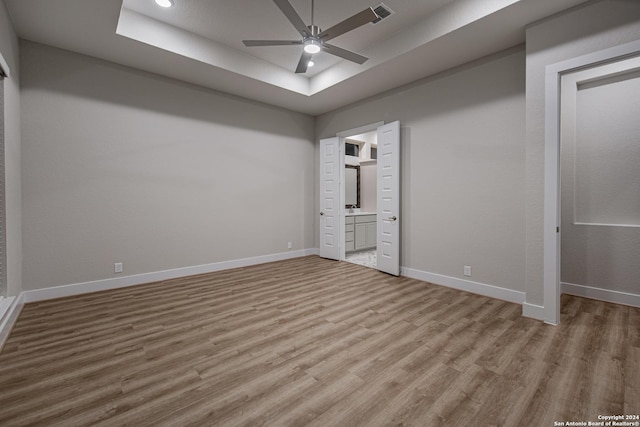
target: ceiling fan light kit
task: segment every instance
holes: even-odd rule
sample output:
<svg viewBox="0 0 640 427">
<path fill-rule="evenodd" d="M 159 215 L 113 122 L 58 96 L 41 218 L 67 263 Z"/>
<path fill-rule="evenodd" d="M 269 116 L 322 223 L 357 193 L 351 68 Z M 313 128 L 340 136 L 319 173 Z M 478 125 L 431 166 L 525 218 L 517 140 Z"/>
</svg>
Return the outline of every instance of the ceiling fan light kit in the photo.
<svg viewBox="0 0 640 427">
<path fill-rule="evenodd" d="M 168 8 L 173 6 L 174 5 L 174 1 L 172 0 L 155 0 L 156 4 L 164 8 Z"/>
<path fill-rule="evenodd" d="M 320 52 L 321 48 L 321 46 L 319 42 L 313 39 L 309 39 L 304 42 L 304 51 L 308 53 L 313 54 Z"/>
<path fill-rule="evenodd" d="M 305 73 L 311 61 L 311 56 L 322 51 L 362 65 L 368 58 L 358 54 L 327 43 L 330 40 L 373 21 L 379 18 L 372 8 L 368 8 L 346 19 L 324 31 L 314 25 L 313 20 L 314 0 L 312 2 L 311 25 L 307 26 L 288 0 L 273 0 L 290 22 L 302 36 L 302 40 L 243 40 L 244 45 L 248 47 L 267 46 L 303 45 L 303 51 L 295 73 Z"/>
</svg>

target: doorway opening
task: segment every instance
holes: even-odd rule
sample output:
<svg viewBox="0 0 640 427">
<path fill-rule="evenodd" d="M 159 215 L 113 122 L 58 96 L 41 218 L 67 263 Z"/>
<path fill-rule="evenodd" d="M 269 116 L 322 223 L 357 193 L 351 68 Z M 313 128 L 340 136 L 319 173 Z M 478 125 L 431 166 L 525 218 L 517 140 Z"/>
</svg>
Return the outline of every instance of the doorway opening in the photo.
<svg viewBox="0 0 640 427">
<path fill-rule="evenodd" d="M 377 130 L 346 137 L 344 141 L 345 149 L 345 178 L 343 182 L 345 197 L 345 257 L 345 261 L 371 268 L 377 268 Z"/>
<path fill-rule="evenodd" d="M 354 249 L 361 248 L 358 241 L 376 248 L 376 269 L 395 276 L 400 275 L 400 122 L 378 123 L 339 133 L 334 137 L 320 140 L 320 203 L 320 242 L 319 255 L 324 258 L 342 261 L 346 259 L 346 221 L 348 212 L 353 219 L 353 235 Z M 367 212 L 362 216 L 362 208 L 353 207 L 353 202 L 347 209 L 344 181 L 347 168 L 345 163 L 345 140 L 350 137 L 375 131 L 377 135 L 377 146 L 374 154 L 377 166 L 376 175 L 376 209 L 375 214 Z M 357 230 L 364 230 L 360 237 Z M 357 189 L 355 199 L 358 204 Z M 355 174 L 357 186 L 357 167 Z M 375 238 L 372 236 L 375 228 Z"/>
<path fill-rule="evenodd" d="M 620 73 L 627 73 L 628 69 L 597 74 L 606 67 L 614 67 L 626 60 L 640 55 L 640 41 L 636 41 L 548 66 L 546 70 L 545 146 L 544 225 L 544 292 L 543 321 L 557 325 L 560 321 L 561 292 L 571 293 L 568 288 L 563 289 L 561 285 L 561 201 L 561 141 L 568 126 L 561 126 L 562 112 L 567 106 L 567 99 L 571 99 L 571 91 L 576 92 L 579 84 L 588 84 L 600 80 L 607 75 L 620 78 Z M 628 298 L 628 293 L 608 293 L 612 296 Z M 591 294 L 602 289 L 592 288 L 587 291 Z M 608 226 L 606 224 L 593 223 L 599 227 Z M 590 216 L 595 211 L 582 211 Z M 575 212 L 575 197 L 571 200 Z M 573 222 L 580 225 L 574 218 Z M 590 76 L 589 72 L 596 72 Z M 623 223 L 616 226 L 625 226 Z"/>
<path fill-rule="evenodd" d="M 637 279 L 640 275 L 640 264 L 637 260 L 636 248 L 640 246 L 640 170 L 638 166 L 640 162 L 640 124 L 637 120 L 640 114 L 640 57 L 632 57 L 563 75 L 561 80 L 560 179 L 561 190 L 560 211 L 561 230 L 560 247 L 560 285 L 562 293 L 640 307 L 640 294 L 637 288 Z"/>
</svg>

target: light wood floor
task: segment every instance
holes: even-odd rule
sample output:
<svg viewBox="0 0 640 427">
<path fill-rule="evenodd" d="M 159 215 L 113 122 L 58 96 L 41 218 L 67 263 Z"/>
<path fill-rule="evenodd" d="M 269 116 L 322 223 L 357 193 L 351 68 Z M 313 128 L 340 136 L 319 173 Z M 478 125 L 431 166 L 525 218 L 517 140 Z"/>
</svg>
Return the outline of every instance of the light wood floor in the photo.
<svg viewBox="0 0 640 427">
<path fill-rule="evenodd" d="M 349 263 L 309 257 L 122 289 L 25 305 L 0 357 L 0 426 L 150 425 L 185 426 L 230 425 L 269 425 L 357 426 L 398 425 L 431 426 L 553 426 L 554 421 L 597 421 L 597 415 L 640 414 L 640 309 L 564 296 L 562 325 L 555 327 L 521 317 L 521 306 L 404 278 L 397 278 Z"/>
</svg>

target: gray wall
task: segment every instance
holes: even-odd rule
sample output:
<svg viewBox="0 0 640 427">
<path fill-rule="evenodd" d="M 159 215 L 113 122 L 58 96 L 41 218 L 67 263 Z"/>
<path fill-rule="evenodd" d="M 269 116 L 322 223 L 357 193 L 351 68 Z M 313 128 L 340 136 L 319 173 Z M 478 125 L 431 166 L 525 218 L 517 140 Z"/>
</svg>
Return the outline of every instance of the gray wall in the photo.
<svg viewBox="0 0 640 427">
<path fill-rule="evenodd" d="M 21 164 L 21 148 L 20 87 L 19 46 L 17 37 L 4 2 L 0 0 L 0 50 L 10 69 L 10 75 L 4 82 L 4 112 L 5 138 L 4 142 L 5 154 L 5 186 L 7 257 L 7 295 L 16 297 L 22 290 L 22 221 Z"/>
<path fill-rule="evenodd" d="M 124 262 L 123 276 L 287 252 L 287 242 L 293 242 L 293 250 L 313 247 L 313 217 L 315 176 L 314 119 L 305 115 L 230 96 L 92 58 L 30 42 L 21 42 L 24 242 L 24 289 L 28 290 L 115 277 L 112 263 Z"/>
<path fill-rule="evenodd" d="M 401 266 L 463 279 L 463 265 L 472 265 L 473 281 L 524 292 L 525 160 L 524 132 L 525 100 L 525 82 L 524 78 L 525 54 L 523 48 L 516 48 L 321 116 L 316 121 L 317 138 L 331 137 L 336 133 L 379 121 L 390 122 L 398 119 L 401 123 Z M 318 237 L 316 220 L 316 243 Z"/>
<path fill-rule="evenodd" d="M 5 83 L 5 107 L 9 260 L 9 295 L 28 289 L 113 277 L 113 261 L 125 262 L 125 275 L 286 251 L 286 241 L 294 241 L 294 249 L 318 246 L 317 199 L 317 144 L 313 145 L 314 118 L 191 86 L 108 63 L 30 43 L 24 43 L 22 109 L 18 65 L 18 42 L 3 4 L 0 0 L 0 49 L 14 72 Z M 527 303 L 543 304 L 544 66 L 640 38 L 640 2 L 633 0 L 594 1 L 532 25 L 527 30 L 526 65 L 523 51 L 511 51 L 484 59 L 319 117 L 316 122 L 315 139 L 374 122 L 400 120 L 402 124 L 402 266 L 462 278 L 462 265 L 472 265 L 474 281 L 527 292 Z M 20 111 L 23 118 L 22 163 Z"/>
<path fill-rule="evenodd" d="M 543 305 L 543 258 L 544 138 L 545 129 L 544 122 L 545 66 L 635 40 L 640 39 L 640 2 L 635 0 L 604 0 L 591 2 L 532 25 L 527 29 L 526 36 L 527 59 L 526 64 L 526 291 L 528 304 Z"/>
<path fill-rule="evenodd" d="M 625 75 L 603 79 L 575 88 L 575 83 L 564 89 L 573 91 L 573 97 L 567 94 L 563 103 L 561 156 L 562 166 L 561 282 L 625 292 L 640 295 L 638 284 L 640 273 L 640 124 L 640 72 Z"/>
</svg>

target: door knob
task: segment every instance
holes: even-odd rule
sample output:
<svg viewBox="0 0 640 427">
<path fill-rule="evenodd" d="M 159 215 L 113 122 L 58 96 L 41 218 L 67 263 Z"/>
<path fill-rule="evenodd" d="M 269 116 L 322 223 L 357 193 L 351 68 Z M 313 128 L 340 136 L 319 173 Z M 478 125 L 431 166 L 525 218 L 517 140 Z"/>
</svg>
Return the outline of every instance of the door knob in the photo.
<svg viewBox="0 0 640 427">
<path fill-rule="evenodd" d="M 324 212 L 320 212 L 320 216 L 324 216 Z"/>
<path fill-rule="evenodd" d="M 392 216 L 387 219 L 390 221 L 396 221 L 397 219 L 397 217 L 396 216 Z"/>
</svg>

